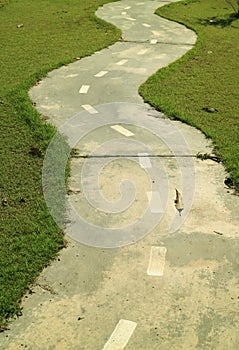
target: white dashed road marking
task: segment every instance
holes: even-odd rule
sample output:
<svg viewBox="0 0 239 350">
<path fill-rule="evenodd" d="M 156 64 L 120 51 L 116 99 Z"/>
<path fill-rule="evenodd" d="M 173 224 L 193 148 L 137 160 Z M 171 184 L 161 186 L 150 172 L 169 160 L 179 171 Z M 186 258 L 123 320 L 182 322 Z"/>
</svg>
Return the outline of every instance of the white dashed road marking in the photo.
<svg viewBox="0 0 239 350">
<path fill-rule="evenodd" d="M 111 126 L 111 128 L 127 137 L 135 135 L 132 133 L 132 132 L 119 125 L 113 125 L 115 126 Z"/>
<path fill-rule="evenodd" d="M 147 153 L 140 153 L 138 154 L 139 158 L 139 162 L 141 167 L 146 169 L 147 168 L 152 168 L 152 164 L 151 163 L 150 158 L 149 158 Z"/>
<path fill-rule="evenodd" d="M 116 63 L 118 65 L 123 65 L 129 61 L 126 59 L 124 59 Z"/>
<path fill-rule="evenodd" d="M 42 108 L 49 110 L 59 110 L 60 106 L 56 104 L 57 105 L 41 105 Z"/>
<path fill-rule="evenodd" d="M 150 276 L 163 276 L 164 272 L 165 260 L 167 250 L 166 247 L 160 247 L 154 246 L 152 247 L 151 248 L 150 257 L 147 273 Z"/>
<path fill-rule="evenodd" d="M 81 89 L 79 91 L 80 94 L 86 94 L 88 91 L 90 87 L 89 85 L 82 85 Z"/>
<path fill-rule="evenodd" d="M 93 76 L 98 77 L 102 77 L 108 73 L 108 71 L 101 71 L 95 75 Z"/>
<path fill-rule="evenodd" d="M 149 41 L 151 42 L 149 43 L 153 44 L 156 44 L 157 43 L 157 39 L 153 39 Z"/>
<path fill-rule="evenodd" d="M 95 108 L 90 105 L 82 105 L 83 108 L 91 114 L 97 114 L 98 112 Z"/>
<path fill-rule="evenodd" d="M 145 23 L 141 24 L 145 27 L 149 27 L 148 28 L 152 26 L 150 25 Z"/>
<path fill-rule="evenodd" d="M 136 19 L 129 17 L 128 17 L 125 19 L 132 21 L 136 21 Z"/>
<path fill-rule="evenodd" d="M 151 192 L 147 192 L 148 202 L 149 200 L 150 211 L 153 213 L 162 213 L 163 211 L 162 203 L 160 195 L 161 194 L 157 191 L 149 191 Z"/>
<path fill-rule="evenodd" d="M 121 319 L 118 323 L 109 339 L 105 345 L 104 346 L 102 350 L 124 350 L 129 341 L 137 325 L 138 324 L 132 321 L 126 320 Z"/>
<path fill-rule="evenodd" d="M 128 6 L 123 9 L 126 10 L 127 10 L 131 8 L 131 6 Z"/>
<path fill-rule="evenodd" d="M 80 74 L 70 74 L 65 77 L 67 78 L 73 78 L 78 76 Z"/>
<path fill-rule="evenodd" d="M 136 54 L 140 55 L 144 55 L 148 50 L 149 49 L 142 49 Z"/>
</svg>

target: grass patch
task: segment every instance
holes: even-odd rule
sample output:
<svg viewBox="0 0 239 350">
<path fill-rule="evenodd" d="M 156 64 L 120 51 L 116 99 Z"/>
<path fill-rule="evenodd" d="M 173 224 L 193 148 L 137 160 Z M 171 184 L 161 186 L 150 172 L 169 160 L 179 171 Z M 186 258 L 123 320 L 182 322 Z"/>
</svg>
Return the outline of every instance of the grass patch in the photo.
<svg viewBox="0 0 239 350">
<path fill-rule="evenodd" d="M 44 123 L 37 112 L 33 108 L 27 94 L 29 88 L 49 71 L 64 64 L 71 62 L 77 57 L 83 57 L 114 43 L 120 36 L 120 31 L 113 26 L 98 19 L 94 14 L 97 8 L 111 0 L 62 0 L 52 1 L 40 0 L 36 1 L 28 0 L 1 0 L 0 5 L 0 58 L 1 64 L 0 87 L 0 165 L 1 169 L 0 188 L 0 330 L 4 328 L 7 319 L 20 312 L 19 300 L 27 290 L 28 286 L 64 245 L 64 239 L 63 234 L 52 219 L 44 201 L 41 183 L 41 174 L 45 150 L 55 132 L 54 128 Z M 63 211 L 63 201 L 59 208 Z"/>
<path fill-rule="evenodd" d="M 182 23 L 196 31 L 198 38 L 196 46 L 181 59 L 167 67 L 162 69 L 152 76 L 140 88 L 140 93 L 146 101 L 152 104 L 155 108 L 164 112 L 171 117 L 181 120 L 200 129 L 206 136 L 212 139 L 216 153 L 222 160 L 233 181 L 234 185 L 239 189 L 239 107 L 238 99 L 239 93 L 238 75 L 239 67 L 238 45 L 239 31 L 239 20 L 229 3 L 225 0 L 191 0 L 168 5 L 157 10 L 157 14 L 166 18 Z"/>
</svg>

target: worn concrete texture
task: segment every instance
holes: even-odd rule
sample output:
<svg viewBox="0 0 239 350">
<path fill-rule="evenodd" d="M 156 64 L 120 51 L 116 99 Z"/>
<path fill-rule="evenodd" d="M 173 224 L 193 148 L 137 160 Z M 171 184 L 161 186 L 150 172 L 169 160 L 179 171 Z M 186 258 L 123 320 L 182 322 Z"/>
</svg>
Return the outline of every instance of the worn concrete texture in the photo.
<svg viewBox="0 0 239 350">
<path fill-rule="evenodd" d="M 80 122 L 85 117 L 83 105 L 92 105 L 97 113 L 89 113 L 88 122 L 90 129 L 75 145 L 78 151 L 77 156 L 71 159 L 70 200 L 78 213 L 96 226 L 120 228 L 138 220 L 150 203 L 146 194 L 152 192 L 152 188 L 160 192 L 162 185 L 167 187 L 163 213 L 156 211 L 156 215 L 161 215 L 158 224 L 133 244 L 112 249 L 85 245 L 69 237 L 71 224 L 66 229 L 67 247 L 60 252 L 59 258 L 43 271 L 32 287 L 31 292 L 22 299 L 23 315 L 11 323 L 8 331 L 0 334 L 1 349 L 63 350 L 124 349 L 131 350 L 190 349 L 237 350 L 239 342 L 238 324 L 239 320 L 238 312 L 239 292 L 238 288 L 239 208 L 239 198 L 224 186 L 225 171 L 222 165 L 209 159 L 203 161 L 195 157 L 198 152 L 212 154 L 211 144 L 198 130 L 176 121 L 169 122 L 167 118 L 144 103 L 137 93 L 139 85 L 152 73 L 183 55 L 196 41 L 196 34 L 182 26 L 153 15 L 154 10 L 167 2 L 154 1 L 122 1 L 101 7 L 96 14 L 122 28 L 124 40 L 91 56 L 52 72 L 37 86 L 30 90 L 31 99 L 36 103 L 37 110 L 50 117 L 49 122 L 64 130 L 63 123 L 68 123 L 75 114 Z M 112 211 L 100 210 L 101 201 L 94 197 L 95 209 L 84 197 L 83 184 L 90 186 L 88 194 L 99 190 L 112 206 Z M 119 189 L 122 179 L 130 180 L 137 189 L 133 203 L 124 202 Z M 138 324 L 127 340 L 127 328 L 114 339 L 110 338 L 119 320 L 128 320 Z M 156 257 L 156 274 L 150 274 L 149 262 L 153 259 L 152 247 L 161 247 L 166 254 Z M 97 127 L 102 110 L 112 113 L 114 123 Z M 151 174 L 148 168 L 141 165 L 138 159 L 145 147 L 151 148 L 143 162 L 150 162 L 156 171 Z M 185 209 L 179 214 L 175 207 L 175 187 L 182 193 Z M 175 151 L 177 135 L 181 135 L 187 147 L 187 155 Z M 131 134 L 122 135 L 110 126 L 120 125 Z M 123 101 L 124 124 L 116 112 Z M 119 208 L 122 203 L 127 206 L 125 210 L 113 212 L 115 202 Z M 94 182 L 96 169 L 100 169 L 97 189 Z M 175 217 L 178 229 L 170 231 L 170 226 Z M 125 139 L 130 140 L 128 152 L 122 147 Z M 88 163 L 85 176 L 81 176 L 86 158 Z M 142 121 L 142 127 L 137 125 L 137 111 Z M 101 145 L 110 145 L 104 150 L 105 158 L 101 153 Z M 163 134 L 157 131 L 157 124 L 162 125 Z M 155 133 L 149 130 L 153 124 Z M 107 72 L 97 77 L 98 72 Z M 109 156 L 107 163 L 102 162 Z"/>
</svg>

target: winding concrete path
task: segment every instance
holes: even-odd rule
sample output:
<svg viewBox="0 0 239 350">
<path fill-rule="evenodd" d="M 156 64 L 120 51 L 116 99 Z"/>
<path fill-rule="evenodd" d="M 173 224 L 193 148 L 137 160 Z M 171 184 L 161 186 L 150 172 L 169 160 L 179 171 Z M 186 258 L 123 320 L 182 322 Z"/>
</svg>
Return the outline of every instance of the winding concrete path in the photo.
<svg viewBox="0 0 239 350">
<path fill-rule="evenodd" d="M 97 12 L 98 16 L 118 26 L 123 32 L 121 41 L 91 56 L 49 73 L 48 78 L 43 80 L 41 84 L 31 90 L 30 96 L 36 102 L 37 108 L 42 114 L 50 117 L 50 121 L 55 125 L 59 126 L 81 111 L 84 105 L 90 105 L 94 106 L 111 102 L 144 103 L 138 92 L 139 86 L 151 75 L 161 68 L 178 59 L 192 47 L 196 40 L 196 35 L 190 30 L 181 25 L 158 17 L 153 13 L 157 8 L 166 4 L 168 2 L 152 1 L 143 2 L 127 1 L 120 1 L 100 8 Z"/>
<path fill-rule="evenodd" d="M 74 219 L 67 226 L 68 247 L 61 252 L 60 257 L 42 272 L 32 289 L 33 293 L 26 295 L 23 301 L 23 316 L 13 322 L 7 332 L 0 334 L 1 349 L 63 350 L 115 350 L 222 349 L 236 349 L 239 343 L 238 330 L 238 216 L 239 200 L 223 187 L 224 170 L 221 165 L 209 160 L 203 162 L 194 156 L 199 152 L 211 153 L 211 145 L 199 131 L 178 122 L 172 122 L 143 102 L 138 93 L 138 88 L 152 73 L 180 57 L 194 45 L 196 38 L 193 32 L 180 25 L 153 15 L 155 9 L 169 2 L 123 0 L 100 8 L 97 12 L 98 16 L 118 26 L 123 32 L 122 41 L 91 56 L 49 73 L 48 77 L 30 91 L 30 96 L 41 113 L 48 116 L 51 123 L 68 136 L 70 144 L 78 150 L 77 156 L 71 160 L 70 201 L 87 221 L 92 221 L 95 226 L 129 227 L 131 221 L 137 221 L 148 204 L 153 219 L 159 218 L 158 223 L 143 236 L 138 237 L 139 227 L 130 238 L 136 243 L 119 248 L 105 249 L 113 243 L 105 240 L 100 248 L 100 240 L 88 246 L 80 243 L 89 237 L 89 227 L 82 225 L 79 236 L 74 236 Z M 180 217 L 174 205 L 175 187 L 183 192 L 184 209 Z M 137 195 L 132 198 L 131 187 L 123 187 L 120 198 L 118 184 L 125 178 L 132 181 L 137 188 Z M 85 202 L 84 196 L 93 194 L 91 201 L 95 208 Z M 101 172 L 99 183 L 95 188 L 95 173 Z M 98 195 L 101 190 L 108 201 L 104 201 Z M 148 229 L 146 219 L 141 226 Z M 84 194 L 82 184 L 88 188 Z M 83 129 L 85 134 L 77 139 Z M 103 205 L 104 210 L 96 210 Z"/>
</svg>

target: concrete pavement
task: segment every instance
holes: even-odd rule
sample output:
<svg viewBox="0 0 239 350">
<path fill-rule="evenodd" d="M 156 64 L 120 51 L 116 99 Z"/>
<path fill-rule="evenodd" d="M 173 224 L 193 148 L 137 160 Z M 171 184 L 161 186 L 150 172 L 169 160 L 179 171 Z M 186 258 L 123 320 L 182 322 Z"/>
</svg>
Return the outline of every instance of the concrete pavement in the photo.
<svg viewBox="0 0 239 350">
<path fill-rule="evenodd" d="M 150 75 L 160 68 L 179 58 L 193 46 L 196 40 L 195 34 L 181 25 L 153 16 L 155 9 L 167 3 L 158 1 L 123 1 L 101 7 L 96 14 L 122 29 L 122 41 L 91 56 L 52 72 L 38 86 L 31 89 L 30 95 L 40 113 L 50 117 L 49 121 L 68 136 L 69 143 L 77 149 L 76 155 L 71 161 L 71 173 L 69 202 L 79 216 L 83 217 L 84 225 L 76 228 L 77 218 L 73 218 L 66 228 L 68 247 L 61 252 L 59 258 L 42 272 L 32 289 L 33 293 L 25 296 L 23 300 L 23 316 L 13 322 L 9 331 L 0 334 L 2 349 L 70 349 L 138 350 L 199 349 L 236 349 L 239 342 L 238 330 L 238 215 L 239 201 L 223 184 L 225 173 L 223 166 L 210 160 L 202 161 L 195 157 L 198 152 L 212 153 L 211 143 L 197 130 L 176 121 L 172 122 L 143 102 L 137 91 L 139 86 Z M 109 249 L 110 243 L 101 237 L 88 245 L 83 240 L 94 234 L 92 227 L 104 234 L 106 229 L 113 228 L 120 234 L 126 226 L 129 245 L 122 244 Z M 182 193 L 184 209 L 180 217 L 174 205 L 175 187 Z M 147 210 L 151 216 L 133 231 L 131 224 L 139 221 Z M 127 183 L 119 187 L 122 180 L 130 181 L 138 191 Z M 154 227 L 147 225 L 156 219 Z M 144 232 L 138 237 L 141 226 Z"/>
</svg>

